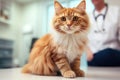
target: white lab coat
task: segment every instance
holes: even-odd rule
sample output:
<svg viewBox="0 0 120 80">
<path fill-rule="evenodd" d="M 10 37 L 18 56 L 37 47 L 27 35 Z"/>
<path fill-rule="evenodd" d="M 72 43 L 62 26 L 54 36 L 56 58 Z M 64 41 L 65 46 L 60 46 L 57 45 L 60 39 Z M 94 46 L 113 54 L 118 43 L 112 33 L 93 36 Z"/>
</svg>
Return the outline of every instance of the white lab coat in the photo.
<svg viewBox="0 0 120 80">
<path fill-rule="evenodd" d="M 108 4 L 108 13 L 107 11 L 106 17 L 104 23 L 105 32 L 103 32 L 95 33 L 95 30 L 99 29 L 97 28 L 97 24 L 94 18 L 93 13 L 89 14 L 90 23 L 91 29 L 90 27 L 90 32 L 88 37 L 89 39 L 89 43 L 88 45 L 90 49 L 91 49 L 93 53 L 95 53 L 99 51 L 107 48 L 111 48 L 120 50 L 120 12 L 118 7 L 116 6 L 109 6 Z"/>
</svg>

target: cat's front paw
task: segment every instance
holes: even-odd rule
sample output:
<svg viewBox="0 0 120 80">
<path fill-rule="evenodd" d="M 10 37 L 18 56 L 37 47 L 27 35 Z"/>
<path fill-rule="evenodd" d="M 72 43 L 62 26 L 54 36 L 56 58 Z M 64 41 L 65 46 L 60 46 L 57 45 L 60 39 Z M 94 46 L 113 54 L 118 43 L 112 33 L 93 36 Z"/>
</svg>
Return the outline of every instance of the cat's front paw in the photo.
<svg viewBox="0 0 120 80">
<path fill-rule="evenodd" d="M 72 70 L 70 70 L 65 72 L 64 71 L 63 77 L 69 78 L 73 78 L 76 77 L 75 71 L 74 73 Z"/>
<path fill-rule="evenodd" d="M 76 76 L 79 77 L 84 77 L 85 75 L 84 71 L 80 70 L 76 71 Z"/>
</svg>

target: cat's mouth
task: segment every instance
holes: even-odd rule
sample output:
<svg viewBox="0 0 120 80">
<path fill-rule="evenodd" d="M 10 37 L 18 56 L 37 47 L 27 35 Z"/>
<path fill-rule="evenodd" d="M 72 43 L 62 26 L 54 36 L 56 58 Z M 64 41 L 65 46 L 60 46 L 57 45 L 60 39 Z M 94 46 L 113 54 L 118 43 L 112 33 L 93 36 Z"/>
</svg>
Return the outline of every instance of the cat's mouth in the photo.
<svg viewBox="0 0 120 80">
<path fill-rule="evenodd" d="M 73 29 L 69 28 L 67 28 L 66 31 L 73 31 Z"/>
</svg>

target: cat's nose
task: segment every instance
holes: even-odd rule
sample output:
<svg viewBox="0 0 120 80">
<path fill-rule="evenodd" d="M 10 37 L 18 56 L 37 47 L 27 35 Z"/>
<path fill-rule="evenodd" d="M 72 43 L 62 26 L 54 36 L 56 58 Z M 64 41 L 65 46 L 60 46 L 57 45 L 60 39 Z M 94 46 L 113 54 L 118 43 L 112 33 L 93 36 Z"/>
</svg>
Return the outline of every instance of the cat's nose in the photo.
<svg viewBox="0 0 120 80">
<path fill-rule="evenodd" d="M 72 25 L 72 21 L 68 20 L 66 26 L 67 24 L 67 28 L 70 30 Z"/>
<path fill-rule="evenodd" d="M 72 26 L 72 22 L 71 21 L 67 21 L 67 25 L 68 27 Z"/>
<path fill-rule="evenodd" d="M 72 23 L 70 22 L 68 23 L 67 24 L 68 27 L 72 26 Z"/>
<path fill-rule="evenodd" d="M 71 25 L 67 25 L 67 29 L 70 30 L 71 30 Z"/>
<path fill-rule="evenodd" d="M 72 26 L 72 24 L 67 24 L 68 27 Z"/>
</svg>

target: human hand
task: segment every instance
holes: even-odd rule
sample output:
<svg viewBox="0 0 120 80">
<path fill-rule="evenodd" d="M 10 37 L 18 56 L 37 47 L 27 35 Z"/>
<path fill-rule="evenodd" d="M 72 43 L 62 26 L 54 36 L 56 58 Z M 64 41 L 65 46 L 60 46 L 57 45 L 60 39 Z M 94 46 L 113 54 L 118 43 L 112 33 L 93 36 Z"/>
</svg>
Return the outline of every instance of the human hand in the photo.
<svg viewBox="0 0 120 80">
<path fill-rule="evenodd" d="M 87 54 L 87 61 L 91 61 L 94 57 L 92 52 L 89 48 L 86 50 Z"/>
</svg>

